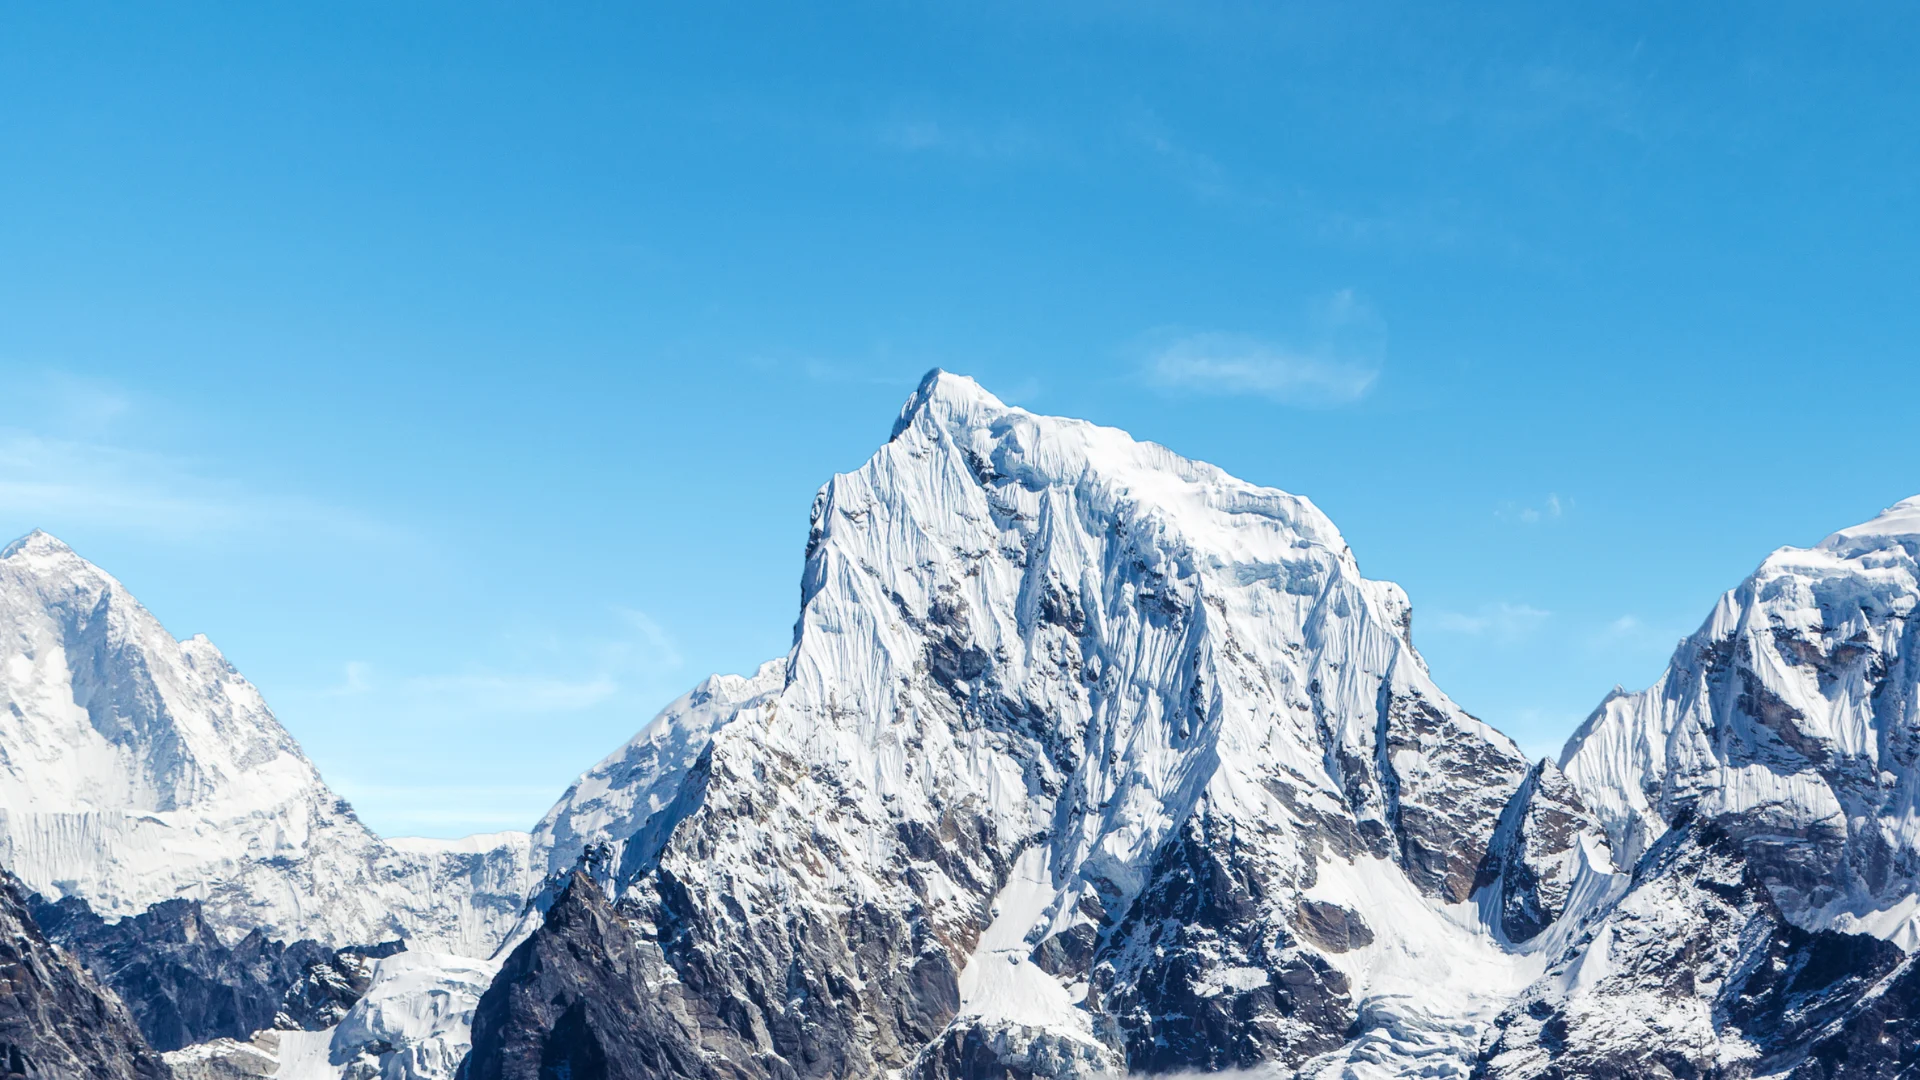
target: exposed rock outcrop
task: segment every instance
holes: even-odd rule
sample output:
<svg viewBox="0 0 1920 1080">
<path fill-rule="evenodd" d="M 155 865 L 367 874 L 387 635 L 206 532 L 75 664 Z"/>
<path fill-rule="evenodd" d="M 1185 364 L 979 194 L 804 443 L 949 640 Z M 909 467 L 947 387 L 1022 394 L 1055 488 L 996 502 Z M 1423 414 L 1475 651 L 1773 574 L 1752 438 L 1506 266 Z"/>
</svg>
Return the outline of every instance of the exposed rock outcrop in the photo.
<svg viewBox="0 0 1920 1080">
<path fill-rule="evenodd" d="M 28 910 L 20 883 L 9 873 L 0 869 L 0 1077 L 30 1080 L 167 1080 L 172 1076 L 160 1056 L 147 1044 L 122 1004 L 43 934 Z"/>
</svg>

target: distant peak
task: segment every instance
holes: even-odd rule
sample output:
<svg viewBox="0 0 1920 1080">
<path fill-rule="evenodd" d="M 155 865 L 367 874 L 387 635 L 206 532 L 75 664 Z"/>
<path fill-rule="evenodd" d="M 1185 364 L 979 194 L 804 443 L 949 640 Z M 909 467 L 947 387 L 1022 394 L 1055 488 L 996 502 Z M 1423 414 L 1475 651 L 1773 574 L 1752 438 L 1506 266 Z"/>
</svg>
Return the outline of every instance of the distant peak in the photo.
<svg viewBox="0 0 1920 1080">
<path fill-rule="evenodd" d="M 0 559 L 8 559 L 20 554 L 31 556 L 70 556 L 75 554 L 71 548 L 62 541 L 41 529 L 36 529 L 6 546 L 5 550 L 0 550 Z"/>
<path fill-rule="evenodd" d="M 937 367 L 927 373 L 903 406 L 889 437 L 889 441 L 896 439 L 910 427 L 916 417 L 930 407 L 937 407 L 951 414 L 1004 411 L 1007 407 L 972 378 L 947 372 Z"/>
</svg>

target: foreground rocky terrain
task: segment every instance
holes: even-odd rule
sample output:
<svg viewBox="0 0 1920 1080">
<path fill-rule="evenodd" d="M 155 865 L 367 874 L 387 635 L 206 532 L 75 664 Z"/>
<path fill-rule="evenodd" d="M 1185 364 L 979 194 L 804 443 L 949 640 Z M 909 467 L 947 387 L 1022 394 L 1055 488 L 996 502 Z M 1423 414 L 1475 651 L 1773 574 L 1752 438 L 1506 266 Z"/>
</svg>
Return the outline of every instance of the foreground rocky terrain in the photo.
<svg viewBox="0 0 1920 1080">
<path fill-rule="evenodd" d="M 1920 711 L 1913 611 L 1920 602 L 1920 499 L 1808 549 L 1781 549 L 1724 599 L 1650 690 L 1609 695 L 1556 761 L 1532 762 L 1435 687 L 1414 645 L 1411 606 L 1397 586 L 1367 579 L 1334 526 L 1306 499 L 1255 486 L 1114 430 L 1009 408 L 969 380 L 936 372 L 912 395 L 882 450 L 815 500 L 793 649 L 749 675 L 708 678 L 580 779 L 530 833 L 448 842 L 380 841 L 331 795 L 253 691 L 202 638 L 177 643 L 111 579 L 41 533 L 0 555 L 0 629 L 8 635 L 0 734 L 0 850 L 42 894 L 32 915 L 183 1076 L 382 1077 L 1070 1077 L 1234 1070 L 1297 1077 L 1894 1077 L 1920 1065 L 1910 953 L 1920 939 Z"/>
</svg>

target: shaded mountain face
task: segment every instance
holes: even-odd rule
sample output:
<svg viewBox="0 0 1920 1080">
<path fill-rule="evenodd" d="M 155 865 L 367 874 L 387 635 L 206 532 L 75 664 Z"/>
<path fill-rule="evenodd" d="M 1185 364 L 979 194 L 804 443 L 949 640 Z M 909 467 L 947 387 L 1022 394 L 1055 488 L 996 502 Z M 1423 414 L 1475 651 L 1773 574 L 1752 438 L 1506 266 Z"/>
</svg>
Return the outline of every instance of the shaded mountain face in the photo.
<svg viewBox="0 0 1920 1080">
<path fill-rule="evenodd" d="M 752 1067 L 734 1065 L 733 1058 L 751 1057 L 751 1047 L 732 1037 L 718 1016 L 705 1017 L 719 1038 L 703 1046 L 703 1023 L 692 1014 L 706 1003 L 679 985 L 648 982 L 648 973 L 660 969 L 660 947 L 631 925 L 629 915 L 618 912 L 587 876 L 575 873 L 566 880 L 538 930 L 512 952 L 478 1006 L 472 1026 L 473 1049 L 459 1074 L 462 1080 L 498 1080 L 563 1076 L 579 1080 L 650 1080 L 673 1077 L 730 1077 L 756 1075 Z"/>
<path fill-rule="evenodd" d="M 37 532 L 0 551 L 0 860 L 35 890 L 51 898 L 75 896 L 109 919 L 137 914 L 164 900 L 195 899 L 216 931 L 234 940 L 257 928 L 275 940 L 315 939 L 332 946 L 375 943 L 399 937 L 458 952 L 490 953 L 518 915 L 528 881 L 526 836 L 502 835 L 485 853 L 436 844 L 391 845 L 377 839 L 328 788 L 252 687 L 203 636 L 178 641 L 114 579 L 49 535 Z"/>
<path fill-rule="evenodd" d="M 44 936 L 29 912 L 21 884 L 9 873 L 0 869 L 0 1076 L 44 1080 L 161 1080 L 172 1076 L 162 1060 L 148 1045 L 119 1001 Z"/>
<path fill-rule="evenodd" d="M 367 990 L 374 960 L 400 951 L 401 942 L 336 950 L 307 939 L 289 945 L 269 940 L 258 928 L 230 947 L 218 937 L 196 901 L 169 900 L 111 924 L 90 910 L 82 899 L 71 897 L 50 904 L 35 898 L 28 904 L 47 938 L 64 948 L 123 1000 L 149 1044 L 163 1052 L 219 1038 L 244 1040 L 261 1029 L 317 1030 L 337 1024 Z"/>
<path fill-rule="evenodd" d="M 1509 974 L 1494 943 L 1468 926 L 1481 855 L 1527 766 L 1510 741 L 1462 712 L 1432 683 L 1409 638 L 1410 606 L 1396 586 L 1363 578 L 1340 535 L 1313 505 L 1097 426 L 1009 409 L 967 379 L 935 373 L 905 407 L 891 441 L 860 470 L 834 478 L 815 501 L 794 650 L 753 677 L 710 681 L 584 778 L 536 829 L 537 858 L 558 876 L 577 868 L 627 913 L 634 979 L 684 995 L 684 1010 L 637 1018 L 657 1041 L 733 1046 L 729 1066 L 748 1076 L 1055 1075 L 1300 1062 L 1345 1044 L 1356 1023 L 1395 1023 L 1394 995 L 1440 995 L 1450 1008 L 1490 1016 Z M 476 1042 L 474 1068 L 515 1073 Z M 542 1037 L 528 1029 L 497 1045 L 534 1045 Z"/>
</svg>

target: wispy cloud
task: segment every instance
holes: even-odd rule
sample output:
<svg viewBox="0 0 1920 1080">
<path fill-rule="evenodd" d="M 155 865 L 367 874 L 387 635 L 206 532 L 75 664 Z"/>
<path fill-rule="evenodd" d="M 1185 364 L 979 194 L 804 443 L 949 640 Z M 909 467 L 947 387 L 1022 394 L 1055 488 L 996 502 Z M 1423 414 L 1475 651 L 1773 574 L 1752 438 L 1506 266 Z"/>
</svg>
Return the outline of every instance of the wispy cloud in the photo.
<svg viewBox="0 0 1920 1080">
<path fill-rule="evenodd" d="M 11 408 L 0 424 L 0 510 L 13 520 L 54 530 L 74 524 L 129 529 L 178 539 L 221 534 L 297 531 L 341 538 L 392 541 L 400 531 L 346 508 L 298 495 L 263 491 L 222 474 L 207 462 L 150 448 L 126 429 L 139 410 L 134 397 L 111 382 L 54 373 L 10 375 Z"/>
<path fill-rule="evenodd" d="M 1681 638 L 1685 636 L 1685 631 L 1677 625 L 1653 624 L 1634 614 L 1624 614 L 1609 621 L 1586 636 L 1586 645 L 1595 651 L 1619 653 L 1653 653 L 1663 655 L 1673 649 Z"/>
<path fill-rule="evenodd" d="M 1175 335 L 1150 351 L 1142 372 L 1145 381 L 1164 390 L 1221 395 L 1259 396 L 1290 404 L 1318 406 L 1346 405 L 1364 398 L 1379 381 L 1384 349 L 1384 325 L 1351 290 L 1340 290 L 1316 306 L 1303 344 L 1292 344 L 1247 334 L 1211 331 Z"/>
<path fill-rule="evenodd" d="M 1155 117 L 1147 116 L 1132 127 L 1132 135 L 1176 180 L 1202 202 L 1240 205 L 1256 209 L 1269 205 L 1271 200 L 1246 189 L 1217 158 L 1179 142 Z"/>
<path fill-rule="evenodd" d="M 397 531 L 348 509 L 303 497 L 265 493 L 210 474 L 200 462 L 104 442 L 46 437 L 36 433 L 0 428 L 0 503 L 10 515 L 55 529 L 68 523 L 127 528 L 182 538 L 222 533 L 300 530 L 367 540 L 392 539 Z"/>
<path fill-rule="evenodd" d="M 534 824 L 551 803 L 557 792 L 548 786 L 508 784 L 440 784 L 400 785 L 359 783 L 347 778 L 330 779 L 330 785 L 353 805 L 379 806 L 383 819 L 396 827 L 395 835 L 438 832 L 448 826 L 488 830 L 525 829 Z"/>
<path fill-rule="evenodd" d="M 1575 506 L 1572 499 L 1564 499 L 1555 493 L 1550 493 L 1541 501 L 1530 503 L 1510 501 L 1499 504 L 1495 510 L 1496 518 L 1528 526 L 1534 526 L 1559 520 Z"/>
<path fill-rule="evenodd" d="M 370 708 L 413 715 L 470 714 L 543 715 L 579 712 L 612 701 L 631 690 L 652 690 L 655 682 L 678 671 L 685 661 L 675 639 L 648 615 L 632 608 L 616 607 L 611 611 L 622 633 L 608 637 L 518 639 L 508 642 L 512 659 L 494 664 L 469 666 L 457 671 L 397 674 L 386 672 L 371 662 L 357 659 L 343 664 L 340 682 L 323 692 L 327 697 L 368 699 Z"/>
<path fill-rule="evenodd" d="M 1344 404 L 1362 399 L 1378 380 L 1378 368 L 1368 364 L 1296 351 L 1286 346 L 1244 335 L 1221 333 L 1200 333 L 1181 338 L 1162 349 L 1150 360 L 1146 373 L 1149 382 L 1164 388 L 1205 393 L 1260 396 L 1292 404 Z"/>
<path fill-rule="evenodd" d="M 1503 602 L 1483 605 L 1471 613 L 1439 611 L 1427 616 L 1426 622 L 1439 632 L 1504 642 L 1513 642 L 1528 638 L 1538 631 L 1551 616 L 1551 612 L 1528 605 Z"/>
</svg>

